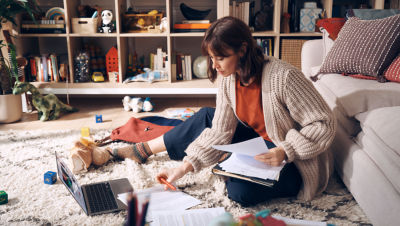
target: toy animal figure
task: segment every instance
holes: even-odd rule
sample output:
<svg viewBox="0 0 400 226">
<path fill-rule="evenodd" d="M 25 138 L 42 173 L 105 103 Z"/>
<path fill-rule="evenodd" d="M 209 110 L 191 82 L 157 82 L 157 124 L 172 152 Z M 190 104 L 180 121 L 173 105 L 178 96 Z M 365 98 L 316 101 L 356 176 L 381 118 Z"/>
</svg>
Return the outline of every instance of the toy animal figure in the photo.
<svg viewBox="0 0 400 226">
<path fill-rule="evenodd" d="M 98 30 L 101 33 L 111 33 L 113 32 L 115 28 L 113 23 L 112 22 L 113 14 L 111 10 L 103 10 L 101 14 L 102 19 L 102 23 Z"/>
<path fill-rule="evenodd" d="M 38 116 L 41 121 L 54 120 L 59 118 L 61 112 L 77 112 L 78 109 L 63 103 L 53 94 L 49 94 L 45 96 L 41 95 L 39 91 L 36 87 L 29 83 L 25 82 L 17 82 L 13 90 L 14 95 L 23 93 L 29 91 L 32 95 L 32 103 L 38 111 Z"/>
</svg>

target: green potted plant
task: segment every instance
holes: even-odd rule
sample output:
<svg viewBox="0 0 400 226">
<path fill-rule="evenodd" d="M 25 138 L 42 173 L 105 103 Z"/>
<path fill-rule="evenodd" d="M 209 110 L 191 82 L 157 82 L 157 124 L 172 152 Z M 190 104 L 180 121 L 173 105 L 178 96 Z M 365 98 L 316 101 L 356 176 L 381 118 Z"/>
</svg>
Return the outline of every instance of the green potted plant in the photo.
<svg viewBox="0 0 400 226">
<path fill-rule="evenodd" d="M 0 62 L 0 123 L 8 123 L 18 121 L 22 115 L 22 108 L 21 95 L 12 95 L 12 89 L 14 84 L 18 79 L 18 67 L 15 46 L 8 40 L 3 35 L 3 30 L 6 27 L 12 27 L 12 25 L 16 25 L 16 16 L 21 13 L 27 13 L 35 21 L 33 13 L 37 11 L 37 5 L 35 1 L 23 0 L 0 0 L 0 38 Z M 5 26 L 11 24 L 11 26 Z"/>
</svg>

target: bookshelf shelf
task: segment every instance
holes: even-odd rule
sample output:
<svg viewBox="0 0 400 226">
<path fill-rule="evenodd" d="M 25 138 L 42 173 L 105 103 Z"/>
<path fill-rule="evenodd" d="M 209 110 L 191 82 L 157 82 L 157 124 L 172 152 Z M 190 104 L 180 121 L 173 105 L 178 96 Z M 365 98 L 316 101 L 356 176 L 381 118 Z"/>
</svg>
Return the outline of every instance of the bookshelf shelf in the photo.
<svg viewBox="0 0 400 226">
<path fill-rule="evenodd" d="M 200 10 L 213 9 L 206 19 L 212 22 L 219 18 L 230 15 L 229 7 L 235 2 L 242 1 L 224 0 L 194 0 L 190 1 L 178 0 L 139 0 L 135 1 L 117 0 L 106 1 L 90 0 L 70 1 L 66 0 L 58 1 L 39 1 L 44 10 L 54 7 L 62 7 L 65 11 L 66 33 L 60 34 L 19 34 L 22 48 L 18 48 L 19 54 L 25 56 L 31 54 L 41 55 L 53 50 L 58 55 L 62 55 L 69 68 L 69 81 L 74 81 L 74 60 L 76 56 L 87 42 L 93 42 L 101 47 L 103 55 L 113 46 L 117 46 L 118 56 L 118 83 L 107 82 L 101 83 L 68 83 L 68 91 L 65 82 L 34 82 L 33 84 L 40 88 L 44 93 L 95 95 L 143 95 L 147 94 L 160 95 L 215 95 L 217 91 L 217 85 L 205 79 L 195 79 L 188 81 L 176 81 L 175 59 L 176 53 L 190 54 L 192 62 L 201 54 L 200 46 L 204 32 L 175 33 L 172 26 L 176 23 L 180 23 L 185 19 L 179 9 L 179 4 L 183 2 L 192 7 Z M 258 39 L 268 39 L 272 46 L 272 56 L 279 58 L 282 51 L 282 40 L 289 39 L 310 39 L 321 38 L 322 34 L 317 32 L 303 33 L 281 33 L 281 20 L 283 13 L 288 12 L 289 0 L 248 0 L 255 3 L 253 9 L 255 13 L 260 10 L 262 2 L 272 2 L 273 8 L 270 12 L 272 13 L 270 20 L 272 28 L 265 31 L 259 31 L 253 32 L 253 36 Z M 128 64 L 128 57 L 133 49 L 137 52 L 138 58 L 145 56 L 144 64 L 149 65 L 148 55 L 155 52 L 157 48 L 162 48 L 168 59 L 167 65 L 168 81 L 149 83 L 145 82 L 121 83 L 125 80 Z M 114 33 L 108 34 L 101 33 L 85 34 L 72 33 L 72 18 L 78 17 L 77 6 L 81 5 L 98 5 L 104 9 L 110 9 L 114 12 L 115 28 Z M 156 9 L 163 12 L 168 22 L 168 29 L 162 33 L 130 33 L 124 31 L 123 16 L 128 7 L 129 1 L 136 10 L 145 10 Z M 321 5 L 326 11 L 329 18 L 332 14 L 335 5 L 340 3 L 330 0 L 320 0 Z M 379 9 L 384 8 L 385 0 L 369 0 L 371 7 Z"/>
<path fill-rule="evenodd" d="M 170 36 L 173 37 L 202 37 L 204 36 L 204 32 L 186 32 L 184 33 L 171 33 Z"/>
<path fill-rule="evenodd" d="M 301 33 L 303 32 L 299 32 L 295 33 L 282 33 L 278 35 L 281 37 L 321 37 L 322 35 L 322 33 L 318 32 L 307 33 L 305 32 Z"/>
</svg>

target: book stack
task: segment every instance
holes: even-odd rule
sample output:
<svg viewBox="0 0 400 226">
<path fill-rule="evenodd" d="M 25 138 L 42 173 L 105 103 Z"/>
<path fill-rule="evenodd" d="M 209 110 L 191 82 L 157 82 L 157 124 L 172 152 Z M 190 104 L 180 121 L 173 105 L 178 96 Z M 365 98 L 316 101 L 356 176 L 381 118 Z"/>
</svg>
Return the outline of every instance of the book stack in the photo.
<svg viewBox="0 0 400 226">
<path fill-rule="evenodd" d="M 164 52 L 163 53 L 162 48 L 157 48 L 157 49 L 156 53 L 150 53 L 150 69 L 156 71 L 167 71 L 168 60 L 166 52 Z"/>
<path fill-rule="evenodd" d="M 21 27 L 21 32 L 24 33 L 65 33 L 65 24 L 63 20 L 38 20 L 36 23 L 32 21 L 23 21 Z"/>
<path fill-rule="evenodd" d="M 59 72 L 59 68 L 58 59 L 57 55 L 53 53 L 54 54 L 44 54 L 40 56 L 34 56 L 28 57 L 28 64 L 26 73 L 27 79 L 27 81 L 48 82 L 58 82 L 64 80 L 60 77 Z"/>
<path fill-rule="evenodd" d="M 179 80 L 192 80 L 192 76 L 191 55 L 187 55 L 180 53 L 176 53 L 176 79 Z"/>
<path fill-rule="evenodd" d="M 273 56 L 273 51 L 272 38 L 257 38 L 256 41 L 258 45 L 262 48 L 264 55 L 271 56 Z"/>
<path fill-rule="evenodd" d="M 174 24 L 174 32 L 180 33 L 185 32 L 204 32 L 209 28 L 211 24 L 209 20 L 183 20 L 182 23 L 180 23 Z"/>
</svg>

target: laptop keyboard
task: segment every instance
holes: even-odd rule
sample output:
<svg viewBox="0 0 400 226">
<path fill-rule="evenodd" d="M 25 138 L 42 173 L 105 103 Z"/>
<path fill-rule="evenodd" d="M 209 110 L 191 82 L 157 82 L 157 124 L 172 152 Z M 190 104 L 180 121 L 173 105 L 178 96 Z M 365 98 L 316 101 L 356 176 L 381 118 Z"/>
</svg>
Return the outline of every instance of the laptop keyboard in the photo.
<svg viewBox="0 0 400 226">
<path fill-rule="evenodd" d="M 88 198 L 90 208 L 93 214 L 98 212 L 105 211 L 118 208 L 116 201 L 112 192 L 111 187 L 109 183 L 100 183 L 98 184 L 93 184 L 85 187 Z"/>
</svg>

